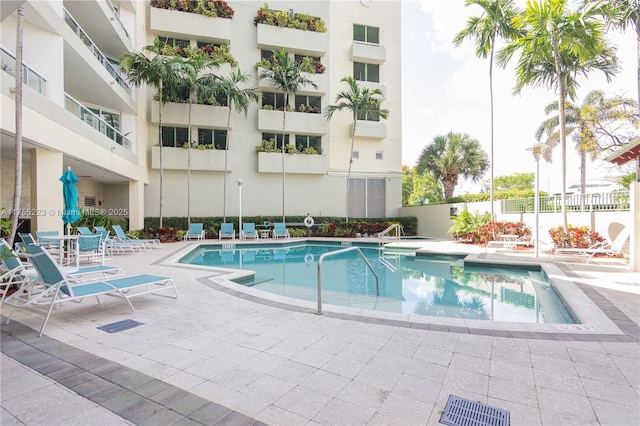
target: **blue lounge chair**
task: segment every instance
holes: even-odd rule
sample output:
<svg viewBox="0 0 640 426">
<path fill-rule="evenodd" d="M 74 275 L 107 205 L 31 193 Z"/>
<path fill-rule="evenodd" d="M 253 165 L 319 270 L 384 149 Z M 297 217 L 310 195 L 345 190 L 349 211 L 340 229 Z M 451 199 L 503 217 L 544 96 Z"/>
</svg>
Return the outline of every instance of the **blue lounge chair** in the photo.
<svg viewBox="0 0 640 426">
<path fill-rule="evenodd" d="M 5 304 L 13 307 L 7 318 L 7 325 L 16 309 L 23 309 L 42 314 L 44 319 L 38 336 L 42 335 L 54 307 L 68 301 L 79 302 L 87 298 L 103 295 L 119 296 L 126 300 L 132 312 L 135 311 L 130 299 L 143 294 L 172 290 L 175 298 L 179 297 L 173 279 L 165 277 L 145 274 L 100 281 L 83 282 L 67 275 L 53 259 L 47 251 L 38 246 L 27 246 L 27 255 L 38 273 L 38 278 L 26 283 L 16 292 L 5 299 Z"/>
<path fill-rule="evenodd" d="M 236 239 L 235 238 L 235 232 L 234 228 L 233 223 L 222 223 L 221 226 L 219 233 L 219 238 L 220 240 L 224 238 Z"/>
<path fill-rule="evenodd" d="M 189 229 L 185 235 L 184 240 L 192 239 L 203 240 L 205 236 L 205 234 L 202 223 L 191 223 Z"/>
<path fill-rule="evenodd" d="M 276 239 L 281 238 L 290 238 L 290 234 L 286 228 L 285 223 L 277 222 L 275 222 L 274 225 L 273 233 L 273 237 Z"/>
<path fill-rule="evenodd" d="M 257 232 L 255 227 L 255 223 L 248 223 L 244 222 L 242 227 L 241 236 L 242 239 L 250 239 L 252 238 L 257 240 L 259 237 L 258 232 Z"/>
<path fill-rule="evenodd" d="M 4 239 L 0 239 L 0 252 L 2 261 L 0 263 L 0 305 L 4 300 L 11 286 L 16 285 L 23 285 L 24 279 L 21 274 L 25 269 L 24 265 L 16 253 Z"/>
<path fill-rule="evenodd" d="M 76 228 L 79 235 L 94 235 L 94 234 L 88 227 L 84 226 L 80 226 Z"/>
<path fill-rule="evenodd" d="M 77 269 L 79 268 L 80 258 L 86 258 L 92 262 L 99 262 L 104 266 L 105 258 L 105 244 L 102 240 L 102 234 L 95 234 L 93 235 L 79 235 L 71 252 L 72 256 L 74 257 Z"/>
<path fill-rule="evenodd" d="M 153 247 L 160 247 L 160 243 L 161 243 L 159 239 L 140 239 L 128 236 L 124 231 L 120 225 L 111 225 L 116 235 L 115 241 L 137 243 L 149 248 L 153 245 Z"/>
<path fill-rule="evenodd" d="M 105 227 L 101 226 L 95 226 L 96 233 L 102 234 L 102 239 L 106 252 L 111 255 L 113 254 L 114 250 L 119 253 L 123 253 L 129 249 L 134 255 L 140 253 L 144 248 L 140 244 L 136 244 L 128 242 L 123 242 L 117 241 L 109 237 L 110 232 Z"/>
</svg>

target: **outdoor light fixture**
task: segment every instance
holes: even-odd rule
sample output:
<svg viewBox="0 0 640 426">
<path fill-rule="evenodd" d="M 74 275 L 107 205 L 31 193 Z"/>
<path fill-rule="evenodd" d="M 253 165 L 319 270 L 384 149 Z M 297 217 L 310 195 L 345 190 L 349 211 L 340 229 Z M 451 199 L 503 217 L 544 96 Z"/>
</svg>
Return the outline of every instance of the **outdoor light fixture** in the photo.
<svg viewBox="0 0 640 426">
<path fill-rule="evenodd" d="M 239 218 L 239 234 L 241 238 L 242 236 L 242 188 L 243 180 L 239 178 L 239 179 L 235 180 L 238 186 L 239 196 L 239 214 L 238 212 Z"/>
</svg>

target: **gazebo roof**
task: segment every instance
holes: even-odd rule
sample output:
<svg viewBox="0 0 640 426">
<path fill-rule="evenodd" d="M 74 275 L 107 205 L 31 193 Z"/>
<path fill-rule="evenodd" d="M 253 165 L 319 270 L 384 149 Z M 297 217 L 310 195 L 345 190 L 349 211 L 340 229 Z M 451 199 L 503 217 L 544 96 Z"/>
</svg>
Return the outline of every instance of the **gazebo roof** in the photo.
<svg viewBox="0 0 640 426">
<path fill-rule="evenodd" d="M 617 151 L 606 158 L 606 162 L 607 161 L 614 163 L 620 166 L 625 164 L 636 159 L 640 154 L 640 138 L 638 138 L 633 141 L 629 142 L 625 147 L 618 151 Z"/>
</svg>

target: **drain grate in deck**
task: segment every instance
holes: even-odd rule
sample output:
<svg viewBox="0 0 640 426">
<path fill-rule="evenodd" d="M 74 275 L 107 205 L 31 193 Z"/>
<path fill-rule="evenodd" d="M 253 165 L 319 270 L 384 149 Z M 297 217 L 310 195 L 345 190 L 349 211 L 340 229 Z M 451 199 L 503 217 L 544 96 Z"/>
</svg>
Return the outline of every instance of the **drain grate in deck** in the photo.
<svg viewBox="0 0 640 426">
<path fill-rule="evenodd" d="M 508 411 L 483 404 L 456 396 L 450 395 L 443 413 L 439 422 L 451 426 L 510 426 L 510 415 Z"/>
<path fill-rule="evenodd" d="M 109 333 L 114 333 L 122 331 L 144 324 L 130 319 L 126 319 L 128 320 L 124 320 L 112 323 L 97 327 L 99 329 L 105 331 Z"/>
</svg>

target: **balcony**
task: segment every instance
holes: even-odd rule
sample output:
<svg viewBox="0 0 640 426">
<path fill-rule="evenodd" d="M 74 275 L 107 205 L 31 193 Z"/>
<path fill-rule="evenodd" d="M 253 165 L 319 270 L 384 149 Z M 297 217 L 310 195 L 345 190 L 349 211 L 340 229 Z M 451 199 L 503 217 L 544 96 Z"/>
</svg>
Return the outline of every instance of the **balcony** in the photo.
<svg viewBox="0 0 640 426">
<path fill-rule="evenodd" d="M 205 149 L 190 149 L 190 161 L 191 165 L 190 169 L 193 171 L 220 171 L 224 172 L 225 154 L 225 150 Z M 163 147 L 163 170 L 188 170 L 188 150 L 184 148 Z M 160 169 L 160 146 L 152 146 L 152 158 L 151 167 L 154 169 Z M 233 166 L 233 153 L 230 151 L 227 157 L 227 170 L 230 172 Z"/>
<path fill-rule="evenodd" d="M 214 18 L 193 13 L 150 7 L 150 28 L 152 32 L 170 37 L 185 38 L 205 39 L 209 41 L 214 41 L 224 44 L 229 44 L 231 39 L 231 19 L 223 18 Z"/>
<path fill-rule="evenodd" d="M 47 81 L 41 76 L 23 63 L 22 68 L 22 72 L 23 84 L 35 90 L 42 95 L 47 96 Z M 14 56 L 1 47 L 0 48 L 0 63 L 2 67 L 2 70 L 15 77 L 16 60 Z"/>
<path fill-rule="evenodd" d="M 257 24 L 257 44 L 260 49 L 267 50 L 279 50 L 284 48 L 285 50 L 310 56 L 321 57 L 328 51 L 328 46 L 329 38 L 327 33 L 323 33 L 311 31 L 306 31 L 295 29 L 262 24 Z"/>
<path fill-rule="evenodd" d="M 286 113 L 285 126 L 285 131 L 289 133 L 312 135 L 323 135 L 327 133 L 328 124 L 326 118 L 321 114 L 295 112 L 291 111 Z M 258 130 L 265 132 L 282 132 L 283 111 L 265 110 L 261 108 L 258 112 Z"/>
<path fill-rule="evenodd" d="M 328 157 L 324 155 L 296 154 L 285 154 L 285 172 L 291 174 L 326 174 L 328 167 Z M 258 152 L 258 173 L 282 173 L 282 153 Z"/>
<path fill-rule="evenodd" d="M 227 122 L 228 111 L 227 107 L 216 106 L 200 104 L 192 104 L 191 111 L 191 122 L 192 126 L 199 126 L 221 128 L 226 128 Z M 163 125 L 182 125 L 186 126 L 189 120 L 189 109 L 187 103 L 174 103 L 171 102 L 163 104 L 162 112 L 162 119 Z M 155 123 L 159 123 L 159 101 L 151 101 L 151 122 Z"/>
<path fill-rule="evenodd" d="M 385 123 L 380 122 L 376 121 L 372 121 L 358 120 L 356 123 L 356 127 L 355 136 L 359 137 L 375 139 L 382 139 L 386 138 L 387 134 L 387 128 Z"/>
<path fill-rule="evenodd" d="M 118 144 L 132 151 L 133 146 L 132 142 L 118 130 L 113 127 L 106 122 L 79 102 L 67 94 L 65 94 L 65 109 L 80 119 L 93 128 Z"/>
<path fill-rule="evenodd" d="M 358 41 L 354 41 L 352 45 L 351 54 L 351 60 L 355 62 L 360 62 L 376 64 L 383 64 L 386 60 L 386 50 L 385 46 L 379 44 L 375 44 Z"/>
<path fill-rule="evenodd" d="M 134 46 L 131 39 L 129 32 L 123 23 L 117 10 L 110 0 L 102 1 L 65 1 L 64 6 L 68 12 L 80 26 L 82 26 L 88 35 L 99 47 L 106 56 L 115 59 L 125 52 L 134 50 Z"/>
<path fill-rule="evenodd" d="M 65 20 L 69 26 L 83 43 L 100 63 L 114 79 L 117 84 L 125 90 L 130 96 L 131 92 L 131 88 L 120 73 L 107 59 L 97 46 L 80 26 L 66 9 L 64 10 L 65 16 Z"/>
</svg>

